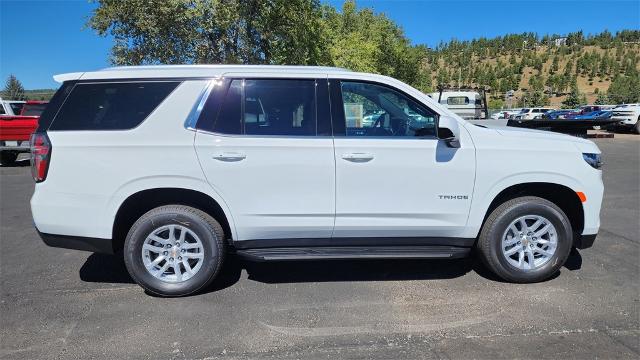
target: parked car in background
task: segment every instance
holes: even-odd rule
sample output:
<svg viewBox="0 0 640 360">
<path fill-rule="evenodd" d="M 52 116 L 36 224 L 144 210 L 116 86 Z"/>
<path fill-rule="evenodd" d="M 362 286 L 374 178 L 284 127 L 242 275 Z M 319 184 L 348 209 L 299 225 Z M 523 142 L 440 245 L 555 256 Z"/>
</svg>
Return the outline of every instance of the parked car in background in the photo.
<svg viewBox="0 0 640 360">
<path fill-rule="evenodd" d="M 6 115 L 11 116 L 20 115 L 22 108 L 24 105 L 25 101 L 11 100 L 3 100 L 0 96 L 0 115 Z"/>
<path fill-rule="evenodd" d="M 121 254 L 132 279 L 150 292 L 167 296 L 188 295 L 206 287 L 218 275 L 229 252 L 257 261 L 404 258 L 459 258 L 476 252 L 487 267 L 504 280 L 525 284 L 551 278 L 563 266 L 573 248 L 592 247 L 600 225 L 599 213 L 603 195 L 600 149 L 590 140 L 550 132 L 513 128 L 494 129 L 471 124 L 410 85 L 389 77 L 324 67 L 276 66 L 189 65 L 124 67 L 54 76 L 62 85 L 43 114 L 37 132 L 32 135 L 32 173 L 36 183 L 31 205 L 34 224 L 45 243 L 52 246 Z"/>
<path fill-rule="evenodd" d="M 620 121 L 616 125 L 618 126 L 632 129 L 636 134 L 640 134 L 640 104 L 625 104 L 614 108 L 612 111 L 612 119 Z"/>
<path fill-rule="evenodd" d="M 566 119 L 573 119 L 579 116 L 588 116 L 589 114 L 605 110 L 605 107 L 604 107 L 600 105 L 584 105 L 579 107 L 579 108 L 572 112 L 567 113 L 564 117 Z"/>
<path fill-rule="evenodd" d="M 491 115 L 491 119 L 495 120 L 508 119 L 512 119 L 512 117 L 518 114 L 523 109 L 519 108 L 513 108 L 515 109 L 502 110 L 498 111 Z"/>
<path fill-rule="evenodd" d="M 578 111 L 577 109 L 561 109 L 563 110 L 558 110 L 550 111 L 544 114 L 543 113 L 543 118 L 546 119 L 552 119 L 550 120 L 559 119 L 565 119 L 568 113 L 569 114 L 574 113 Z"/>
<path fill-rule="evenodd" d="M 589 120 L 604 119 L 608 119 L 612 117 L 612 111 L 610 110 L 597 110 L 595 111 L 589 112 L 577 115 L 578 116 L 573 117 L 573 119 L 578 120 Z"/>
<path fill-rule="evenodd" d="M 434 92 L 427 95 L 432 98 L 454 113 L 466 120 L 481 119 L 485 117 L 485 108 L 482 95 L 475 91 L 444 91 L 440 92 Z"/>
<path fill-rule="evenodd" d="M 37 129 L 39 116 L 47 106 L 47 101 L 28 101 L 23 104 L 20 111 L 20 115 L 0 115 L 0 163 L 3 165 L 11 165 L 16 161 L 20 153 L 26 153 L 30 151 L 29 142 L 30 136 Z"/>
<path fill-rule="evenodd" d="M 516 120 L 526 120 L 541 119 L 545 113 L 555 110 L 551 108 L 523 108 L 519 113 L 514 116 L 515 121 Z"/>
</svg>

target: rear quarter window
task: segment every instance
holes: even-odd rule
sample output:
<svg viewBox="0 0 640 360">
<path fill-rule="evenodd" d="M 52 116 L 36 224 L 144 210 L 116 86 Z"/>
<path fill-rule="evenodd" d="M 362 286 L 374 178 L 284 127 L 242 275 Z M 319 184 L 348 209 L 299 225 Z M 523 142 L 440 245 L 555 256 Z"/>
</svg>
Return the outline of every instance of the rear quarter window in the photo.
<svg viewBox="0 0 640 360">
<path fill-rule="evenodd" d="M 96 83 L 78 83 L 73 88 L 50 126 L 49 130 L 124 130 L 131 129 L 141 124 L 144 120 L 181 82 L 175 81 L 150 81 L 146 82 Z"/>
</svg>

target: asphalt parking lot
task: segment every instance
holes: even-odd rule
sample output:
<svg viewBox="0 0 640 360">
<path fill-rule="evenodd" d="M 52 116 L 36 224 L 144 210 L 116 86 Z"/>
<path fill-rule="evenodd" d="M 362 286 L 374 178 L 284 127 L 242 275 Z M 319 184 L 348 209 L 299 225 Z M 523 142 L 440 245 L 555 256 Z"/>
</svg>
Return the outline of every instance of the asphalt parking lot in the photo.
<svg viewBox="0 0 640 360">
<path fill-rule="evenodd" d="M 0 358 L 25 359 L 88 358 L 202 359 L 211 358 L 594 358 L 639 358 L 640 350 L 640 136 L 617 134 L 615 139 L 596 139 L 604 154 L 605 195 L 600 234 L 593 248 L 574 252 L 560 274 L 550 281 L 529 285 L 515 285 L 497 281 L 472 259 L 449 261 L 382 261 L 267 263 L 247 263 L 231 258 L 219 280 L 203 294 L 181 299 L 155 298 L 144 293 L 129 277 L 120 258 L 46 247 L 33 229 L 28 201 L 34 188 L 27 165 L 0 168 L 0 326 Z"/>
</svg>

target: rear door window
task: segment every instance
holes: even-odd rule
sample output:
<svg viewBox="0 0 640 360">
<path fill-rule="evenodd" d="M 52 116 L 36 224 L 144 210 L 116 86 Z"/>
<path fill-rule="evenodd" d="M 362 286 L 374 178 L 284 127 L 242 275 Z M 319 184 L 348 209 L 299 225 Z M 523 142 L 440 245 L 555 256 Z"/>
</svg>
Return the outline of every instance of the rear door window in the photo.
<svg viewBox="0 0 640 360">
<path fill-rule="evenodd" d="M 50 130 L 124 130 L 131 129 L 141 124 L 148 115 L 179 85 L 178 81 L 151 81 L 147 82 L 140 82 L 78 83 L 74 87 L 50 126 Z"/>
<path fill-rule="evenodd" d="M 315 80 L 245 80 L 244 109 L 244 133 L 248 135 L 272 135 L 295 136 L 316 136 Z"/>
<path fill-rule="evenodd" d="M 214 132 L 224 134 L 264 135 L 291 136 L 317 136 L 316 80 L 312 79 L 307 80 L 281 79 L 233 79 L 222 101 L 219 113 L 213 127 Z M 326 134 L 328 130 L 324 129 L 322 134 Z M 324 96 L 327 96 L 325 88 Z"/>
</svg>

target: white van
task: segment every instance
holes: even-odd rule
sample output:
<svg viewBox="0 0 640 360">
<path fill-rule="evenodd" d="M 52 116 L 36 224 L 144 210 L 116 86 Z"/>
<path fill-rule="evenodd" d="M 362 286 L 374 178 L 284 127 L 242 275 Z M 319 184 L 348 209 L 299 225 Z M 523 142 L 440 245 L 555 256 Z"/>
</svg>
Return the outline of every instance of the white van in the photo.
<svg viewBox="0 0 640 360">
<path fill-rule="evenodd" d="M 452 112 L 466 120 L 481 119 L 486 118 L 484 113 L 485 109 L 482 96 L 478 92 L 472 91 L 444 91 L 442 92 L 429 93 L 428 96 L 434 99 Z"/>
<path fill-rule="evenodd" d="M 228 255 L 263 261 L 325 259 L 418 258 L 452 259 L 468 255 L 474 248 L 488 267 L 504 280 L 526 283 L 547 279 L 561 268 L 573 247 L 591 247 L 600 226 L 599 213 L 603 194 L 600 149 L 590 140 L 547 132 L 512 128 L 491 129 L 469 123 L 418 90 L 390 77 L 321 67 L 196 65 L 127 67 L 54 76 L 62 85 L 40 118 L 39 127 L 31 141 L 32 173 L 37 184 L 30 204 L 35 225 L 46 245 L 121 254 L 133 279 L 150 292 L 168 296 L 191 294 L 213 282 Z"/>
</svg>

